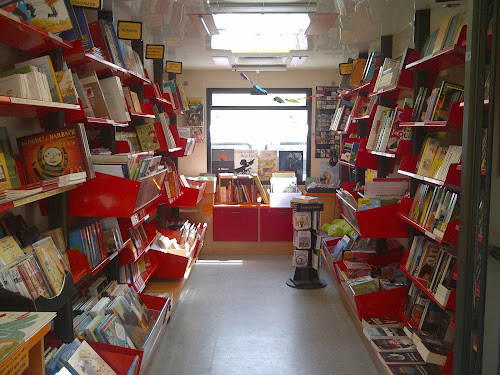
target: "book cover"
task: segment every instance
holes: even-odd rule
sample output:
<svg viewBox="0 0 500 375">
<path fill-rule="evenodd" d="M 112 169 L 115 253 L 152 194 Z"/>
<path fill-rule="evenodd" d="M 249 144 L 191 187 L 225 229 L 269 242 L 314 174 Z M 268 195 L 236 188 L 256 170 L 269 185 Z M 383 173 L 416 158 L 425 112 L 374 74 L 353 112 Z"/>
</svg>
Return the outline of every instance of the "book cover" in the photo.
<svg viewBox="0 0 500 375">
<path fill-rule="evenodd" d="M 0 152 L 0 191 L 1 191 L 12 188 L 12 185 L 8 171 L 8 166 L 3 152 Z"/>
<path fill-rule="evenodd" d="M 279 150 L 279 171 L 293 171 L 297 180 L 297 185 L 303 184 L 303 151 L 283 151 Z"/>
<path fill-rule="evenodd" d="M 72 73 L 70 69 L 55 72 L 56 80 L 60 90 L 62 98 L 64 103 L 73 104 L 78 104 L 78 96 L 73 79 Z"/>
<path fill-rule="evenodd" d="M 5 266 L 10 264 L 21 258 L 25 255 L 21 249 L 18 244 L 12 236 L 8 236 L 6 237 L 0 238 L 0 266 Z"/>
<path fill-rule="evenodd" d="M 408 338 L 401 338 L 399 339 L 372 339 L 371 342 L 372 346 L 378 351 L 415 351 L 415 346 L 413 341 Z"/>
<path fill-rule="evenodd" d="M 96 117 L 104 119 L 111 119 L 108 107 L 101 88 L 99 80 L 95 71 L 79 74 L 79 79 L 84 89 L 85 94 Z"/>
<path fill-rule="evenodd" d="M 126 103 L 122 85 L 119 77 L 115 76 L 112 76 L 107 78 L 101 79 L 99 82 L 111 119 L 118 122 L 127 122 L 131 120 Z"/>
<path fill-rule="evenodd" d="M 212 173 L 216 174 L 223 173 L 234 173 L 234 157 L 235 149 L 212 149 Z"/>
<path fill-rule="evenodd" d="M 186 116 L 187 124 L 188 126 L 199 127 L 204 127 L 204 105 L 203 103 L 204 99 L 186 98 L 187 105 Z"/>
<path fill-rule="evenodd" d="M 86 341 L 83 341 L 70 358 L 69 357 L 68 363 L 81 375 L 93 374 L 106 375 L 117 375 L 111 368 L 95 351 Z"/>
<path fill-rule="evenodd" d="M 45 326 L 49 322 L 56 317 L 56 312 L 5 312 L 0 315 L 0 329 L 4 332 L 8 332 L 8 337 L 3 337 L 10 339 L 20 339 L 27 341 Z"/>
<path fill-rule="evenodd" d="M 340 169 L 338 163 L 333 166 L 326 162 L 320 162 L 320 172 L 319 183 L 326 185 L 331 185 L 335 187 L 340 187 Z"/>
<path fill-rule="evenodd" d="M 15 1 L 11 2 L 13 3 L 8 2 L 7 5 L 1 5 L 0 8 L 5 11 L 29 23 L 31 23 L 31 17 L 29 12 L 27 8 L 25 0 L 19 0 Z"/>
<path fill-rule="evenodd" d="M 404 375 L 408 374 L 421 375 L 441 375 L 442 373 L 440 369 L 436 366 L 429 364 L 389 364 L 388 367 L 391 375 Z"/>
<path fill-rule="evenodd" d="M 234 174 L 240 174 L 247 175 L 249 174 L 258 173 L 258 150 L 234 150 Z"/>
<path fill-rule="evenodd" d="M 292 266 L 295 267 L 304 268 L 302 267 L 307 267 L 308 263 L 308 257 L 309 251 L 307 250 L 294 250 L 294 252 L 292 262 Z"/>
<path fill-rule="evenodd" d="M 105 339 L 109 344 L 124 347 L 135 349 L 135 346 L 132 341 L 124 327 L 118 316 L 113 315 L 106 324 L 102 327 L 101 332 Z"/>
<path fill-rule="evenodd" d="M 64 285 L 64 281 L 66 274 L 62 262 L 61 263 L 62 257 L 59 253 L 54 243 L 50 237 L 41 240 L 33 244 L 32 246 L 38 260 L 39 265 L 43 272 L 48 282 L 49 287 L 52 291 L 53 295 L 58 295 Z"/>
<path fill-rule="evenodd" d="M 158 141 L 158 137 L 153 123 L 146 123 L 141 125 L 136 125 L 135 128 L 137 135 L 142 151 L 153 151 L 159 149 L 160 146 Z"/>
<path fill-rule="evenodd" d="M 368 327 L 363 329 L 363 333 L 368 339 L 379 338 L 389 338 L 387 337 L 396 338 L 407 338 L 406 334 L 402 329 L 398 327 L 394 328 L 388 327 Z"/>
<path fill-rule="evenodd" d="M 0 364 L 19 348 L 24 342 L 24 340 L 16 339 L 0 339 Z"/>
<path fill-rule="evenodd" d="M 379 355 L 383 362 L 387 364 L 410 364 L 414 363 L 421 364 L 426 363 L 416 350 L 410 352 L 379 352 Z"/>
<path fill-rule="evenodd" d="M 272 173 L 278 170 L 278 155 L 277 151 L 273 150 L 261 150 L 258 154 L 258 175 L 262 183 L 269 183 L 271 176 L 272 178 Z"/>
<path fill-rule="evenodd" d="M 73 173 L 86 172 L 89 178 L 93 175 L 87 155 L 88 149 L 85 145 L 88 139 L 82 137 L 82 129 L 83 125 L 71 125 L 60 129 L 56 129 L 17 138 L 18 147 L 26 181 L 29 184 Z"/>
<path fill-rule="evenodd" d="M 311 228 L 311 213 L 309 212 L 297 212 L 295 209 L 293 212 L 293 225 L 294 229 L 299 230 L 305 230 Z"/>
<path fill-rule="evenodd" d="M 347 163 L 350 163 L 352 150 L 353 146 L 354 143 L 349 142 L 345 142 L 342 151 L 340 160 L 343 161 Z"/>
<path fill-rule="evenodd" d="M 67 6 L 64 0 L 54 0 L 50 1 L 40 0 L 26 0 L 26 4 L 30 13 L 31 21 L 33 24 L 49 32 L 56 34 L 72 28 L 73 27 Z"/>
</svg>

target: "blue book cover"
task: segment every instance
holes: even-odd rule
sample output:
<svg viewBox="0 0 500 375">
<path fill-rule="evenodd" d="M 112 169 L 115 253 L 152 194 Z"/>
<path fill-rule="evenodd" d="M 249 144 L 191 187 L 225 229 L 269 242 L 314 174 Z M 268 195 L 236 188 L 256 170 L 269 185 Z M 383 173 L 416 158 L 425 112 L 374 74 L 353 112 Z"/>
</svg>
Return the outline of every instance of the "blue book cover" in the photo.
<svg viewBox="0 0 500 375">
<path fill-rule="evenodd" d="M 69 0 L 65 0 L 66 8 L 67 8 L 72 27 L 73 28 L 62 32 L 59 36 L 68 41 L 72 41 L 77 40 L 82 38 L 81 31 L 75 15 L 74 8 L 71 4 Z"/>
<path fill-rule="evenodd" d="M 88 25 L 88 24 L 83 8 L 74 6 L 74 10 L 77 22 L 80 28 L 82 45 L 85 51 L 92 49 L 94 46 Z"/>
<path fill-rule="evenodd" d="M 101 330 L 112 317 L 114 315 L 107 314 L 103 319 L 97 326 L 98 327 L 94 328 L 94 333 L 100 342 L 106 343 L 107 342 L 104 337 Z"/>
<path fill-rule="evenodd" d="M 112 345 L 117 345 L 122 347 L 126 347 L 130 348 L 135 349 L 135 346 L 132 341 L 121 321 L 117 315 L 113 315 L 108 324 L 102 328 L 102 333 L 105 337 L 108 343 Z"/>
<path fill-rule="evenodd" d="M 82 322 L 75 327 L 74 328 L 74 333 L 76 338 L 80 338 L 84 339 L 85 337 L 85 329 L 87 326 L 92 320 L 93 319 L 91 315 L 89 313 Z"/>
<path fill-rule="evenodd" d="M 25 2 L 25 0 L 18 0 L 4 6 L 0 6 L 2 10 L 12 14 L 25 21 L 31 23 L 31 18 Z"/>
</svg>

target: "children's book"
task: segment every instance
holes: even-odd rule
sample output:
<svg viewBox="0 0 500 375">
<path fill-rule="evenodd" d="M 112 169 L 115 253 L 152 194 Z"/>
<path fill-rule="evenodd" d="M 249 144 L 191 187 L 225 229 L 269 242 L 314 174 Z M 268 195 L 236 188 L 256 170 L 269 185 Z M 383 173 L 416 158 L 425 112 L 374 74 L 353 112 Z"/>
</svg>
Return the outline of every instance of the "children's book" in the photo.
<svg viewBox="0 0 500 375">
<path fill-rule="evenodd" d="M 32 246 L 37 258 L 39 264 L 48 282 L 48 284 L 54 295 L 58 295 L 62 288 L 63 287 L 66 274 L 63 265 L 62 258 L 51 237 L 47 237 L 33 244 Z"/>
<path fill-rule="evenodd" d="M 58 129 L 49 130 L 41 133 L 32 134 L 24 137 L 17 138 L 18 147 L 26 181 L 29 184 L 73 173 L 86 172 L 87 178 L 91 178 L 95 176 L 90 160 L 90 151 L 83 124 L 77 124 Z"/>
<path fill-rule="evenodd" d="M 31 21 L 33 24 L 51 33 L 59 33 L 72 28 L 73 27 L 68 9 L 69 1 L 61 0 L 54 0 L 50 1 L 42 0 L 26 0 L 26 4 L 30 13 Z"/>
<path fill-rule="evenodd" d="M 153 151 L 159 149 L 160 147 L 158 140 L 158 136 L 153 123 L 147 123 L 140 125 L 136 125 L 135 128 L 139 141 L 142 151 Z"/>
<path fill-rule="evenodd" d="M 249 174 L 258 173 L 258 150 L 234 150 L 234 170 L 235 174 Z"/>
<path fill-rule="evenodd" d="M 0 267 L 2 267 L 10 264 L 21 258 L 25 255 L 21 249 L 18 244 L 12 236 L 8 236 L 6 237 L 0 238 Z"/>
<path fill-rule="evenodd" d="M 49 322 L 56 317 L 56 312 L 5 312 L 0 315 L 0 334 L 3 339 L 21 339 L 27 341 L 45 326 Z"/>
<path fill-rule="evenodd" d="M 7 5 L 0 6 L 1 9 L 25 21 L 29 23 L 31 23 L 31 17 L 29 12 L 27 8 L 25 0 L 16 0 L 18 1 L 8 2 L 7 1 Z"/>
<path fill-rule="evenodd" d="M 95 351 L 86 341 L 83 341 L 70 358 L 69 357 L 68 363 L 81 375 L 91 374 L 108 375 L 117 375 L 111 368 Z"/>
<path fill-rule="evenodd" d="M 101 332 L 105 339 L 109 344 L 114 345 L 135 349 L 135 346 L 132 341 L 130 337 L 124 327 L 120 319 L 117 315 L 113 315 L 106 324 L 102 327 Z"/>
<path fill-rule="evenodd" d="M 78 104 L 78 96 L 73 79 L 72 73 L 70 69 L 55 72 L 57 83 L 59 87 L 63 101 L 64 103 L 73 104 Z"/>
<path fill-rule="evenodd" d="M 260 150 L 258 156 L 258 174 L 261 182 L 265 183 L 269 183 L 271 176 L 272 178 L 272 173 L 278 170 L 278 156 L 277 151 L 273 150 Z"/>
</svg>

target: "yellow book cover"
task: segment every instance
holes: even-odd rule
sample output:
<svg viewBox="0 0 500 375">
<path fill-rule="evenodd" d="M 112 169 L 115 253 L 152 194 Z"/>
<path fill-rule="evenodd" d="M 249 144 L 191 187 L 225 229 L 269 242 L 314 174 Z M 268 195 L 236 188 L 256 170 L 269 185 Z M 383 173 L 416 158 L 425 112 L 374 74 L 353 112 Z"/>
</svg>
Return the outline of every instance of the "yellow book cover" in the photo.
<svg viewBox="0 0 500 375">
<path fill-rule="evenodd" d="M 422 213 L 419 219 L 418 225 L 419 224 L 420 226 L 424 226 L 423 225 L 431 199 L 432 199 L 433 196 L 434 195 L 429 192 L 429 193 L 426 198 Z"/>
<path fill-rule="evenodd" d="M 62 262 L 62 258 L 58 252 L 57 248 L 53 242 L 52 238 L 48 237 L 37 242 L 32 245 L 37 257 L 39 265 L 43 272 L 54 295 L 58 295 L 64 285 L 65 271 Z"/>
<path fill-rule="evenodd" d="M 0 191 L 4 191 L 4 190 L 12 188 L 12 184 L 9 176 L 7 163 L 5 157 L 3 153 L 0 153 Z"/>
<path fill-rule="evenodd" d="M 445 147 L 439 147 L 436 156 L 433 161 L 431 165 L 431 167 L 428 174 L 428 177 L 432 178 L 436 178 L 436 176 L 438 173 L 442 165 L 448 151 L 448 146 L 443 146 Z"/>
<path fill-rule="evenodd" d="M 18 259 L 23 257 L 25 255 L 24 253 L 16 241 L 12 236 L 7 236 L 0 239 L 0 265 L 3 266 L 9 265 Z"/>
</svg>

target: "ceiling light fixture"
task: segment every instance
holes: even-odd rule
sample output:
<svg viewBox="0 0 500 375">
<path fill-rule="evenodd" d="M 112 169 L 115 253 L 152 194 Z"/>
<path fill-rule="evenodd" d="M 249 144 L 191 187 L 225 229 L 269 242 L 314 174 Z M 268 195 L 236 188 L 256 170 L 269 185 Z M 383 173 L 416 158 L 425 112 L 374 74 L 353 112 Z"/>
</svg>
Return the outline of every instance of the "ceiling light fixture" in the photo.
<svg viewBox="0 0 500 375">
<path fill-rule="evenodd" d="M 220 66 L 225 66 L 229 67 L 230 65 L 228 57 L 224 56 L 212 56 L 212 60 L 213 59 L 215 65 Z"/>
<path fill-rule="evenodd" d="M 212 14 L 188 14 L 188 16 L 191 21 L 193 25 L 200 35 L 204 36 L 209 35 L 215 35 L 220 34 L 215 24 Z"/>
<path fill-rule="evenodd" d="M 286 65 L 267 65 L 269 66 L 263 65 L 232 65 L 232 68 L 238 71 L 286 71 L 287 69 Z"/>
<path fill-rule="evenodd" d="M 317 10 L 317 3 L 300 4 L 292 3 L 269 3 L 265 4 L 263 3 L 236 3 L 214 4 L 210 4 L 209 8 L 212 13 L 287 13 L 315 13 Z"/>
<path fill-rule="evenodd" d="M 332 27 L 338 16 L 338 13 L 315 13 L 312 17 L 309 26 L 304 34 L 307 36 L 319 35 L 323 35 L 327 33 L 330 28 Z"/>
<path fill-rule="evenodd" d="M 308 58 L 308 56 L 293 56 L 290 62 L 289 66 L 294 67 L 303 66 L 307 60 Z"/>
</svg>

